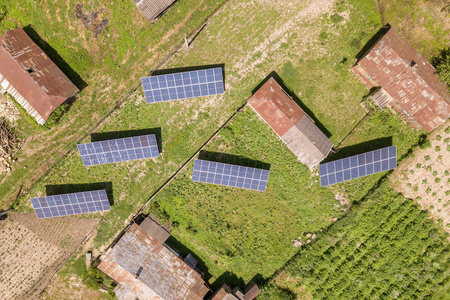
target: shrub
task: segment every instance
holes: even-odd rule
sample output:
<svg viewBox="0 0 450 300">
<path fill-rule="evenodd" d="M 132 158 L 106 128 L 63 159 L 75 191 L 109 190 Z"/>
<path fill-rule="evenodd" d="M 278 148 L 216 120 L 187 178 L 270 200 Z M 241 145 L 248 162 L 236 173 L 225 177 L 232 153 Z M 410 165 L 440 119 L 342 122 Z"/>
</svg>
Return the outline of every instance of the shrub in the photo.
<svg viewBox="0 0 450 300">
<path fill-rule="evenodd" d="M 429 187 L 428 187 L 425 192 L 428 194 L 431 192 L 431 188 Z"/>
<path fill-rule="evenodd" d="M 428 161 L 432 158 L 428 155 L 423 158 L 427 161 Z"/>
<path fill-rule="evenodd" d="M 449 134 L 450 132 L 450 126 L 449 126 L 445 129 L 445 133 Z"/>
<path fill-rule="evenodd" d="M 444 138 L 444 142 L 448 144 L 450 143 L 450 138 L 446 138 L 445 140 Z"/>
<path fill-rule="evenodd" d="M 442 137 L 441 135 L 437 135 L 436 138 L 437 141 L 439 141 L 443 138 Z"/>
<path fill-rule="evenodd" d="M 98 289 L 101 284 L 103 284 L 104 279 L 104 275 L 103 274 L 100 270 L 92 266 L 88 267 L 90 268 L 85 269 L 82 275 L 82 279 L 85 284 L 89 287 L 93 289 Z"/>
<path fill-rule="evenodd" d="M 441 150 L 440 146 L 436 146 L 435 148 L 435 152 L 439 152 Z"/>
<path fill-rule="evenodd" d="M 438 183 L 442 180 L 440 178 L 436 178 L 435 181 L 437 183 Z"/>
<path fill-rule="evenodd" d="M 422 180 L 422 184 L 427 184 L 427 179 L 423 179 L 425 180 Z"/>
<path fill-rule="evenodd" d="M 421 168 L 421 164 L 419 163 L 417 163 L 416 167 L 417 169 Z"/>
<path fill-rule="evenodd" d="M 448 170 L 445 170 L 444 174 L 445 174 L 447 177 L 450 173 Z"/>
<path fill-rule="evenodd" d="M 434 59 L 433 62 L 436 68 L 436 72 L 437 72 L 441 80 L 448 84 L 446 85 L 450 88 L 450 48 L 446 48 L 446 49 L 441 50 L 440 57 Z M 448 132 L 447 131 L 448 127 L 446 130 L 446 134 Z"/>
<path fill-rule="evenodd" d="M 414 170 L 410 170 L 410 172 L 409 170 L 410 174 L 414 174 Z"/>
<path fill-rule="evenodd" d="M 332 23 L 336 24 L 342 21 L 344 18 L 338 14 L 334 13 L 335 14 L 331 15 L 330 19 L 332 22 Z"/>
<path fill-rule="evenodd" d="M 419 147 L 421 148 L 419 149 L 427 149 L 431 147 L 431 142 L 427 139 L 423 139 L 421 142 Z"/>
<path fill-rule="evenodd" d="M 435 176 L 437 175 L 437 171 L 433 171 L 432 175 L 433 173 L 433 176 Z"/>
<path fill-rule="evenodd" d="M 439 155 L 438 158 L 440 160 L 442 160 L 442 155 Z"/>
</svg>

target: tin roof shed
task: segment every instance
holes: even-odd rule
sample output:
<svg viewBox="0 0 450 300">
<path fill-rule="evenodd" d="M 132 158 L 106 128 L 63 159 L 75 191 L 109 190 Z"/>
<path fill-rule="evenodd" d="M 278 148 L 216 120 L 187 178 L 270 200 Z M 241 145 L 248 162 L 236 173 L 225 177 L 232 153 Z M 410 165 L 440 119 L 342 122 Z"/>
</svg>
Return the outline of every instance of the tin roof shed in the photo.
<svg viewBox="0 0 450 300">
<path fill-rule="evenodd" d="M 323 160 L 328 155 L 332 148 L 333 144 L 319 128 L 315 125 L 313 121 L 287 93 L 278 83 L 273 77 L 263 84 L 247 102 L 255 111 L 277 134 L 288 147 L 298 158 L 303 163 L 312 168 Z"/>
<path fill-rule="evenodd" d="M 51 60 L 31 39 L 21 27 L 7 32 L 0 37 L 0 84 L 2 89 L 12 95 L 39 124 L 43 125 L 53 111 L 69 98 L 75 95 L 79 90 Z"/>
<path fill-rule="evenodd" d="M 179 300 L 183 299 L 192 300 L 198 300 L 203 298 L 209 290 L 201 276 L 197 271 L 193 269 L 167 247 L 161 243 L 140 226 L 134 223 L 113 247 L 108 250 L 98 268 L 119 284 L 115 289 L 116 297 L 120 300 L 133 300 L 137 299 L 158 300 Z"/>
<path fill-rule="evenodd" d="M 424 58 L 393 28 L 385 27 L 387 31 L 365 55 L 356 62 L 352 69 L 369 87 L 379 87 L 383 89 L 378 91 L 374 99 L 381 107 L 390 103 L 407 120 L 414 126 L 418 128 L 423 128 L 429 132 L 444 122 L 450 117 L 450 98 L 446 84 L 440 81 L 433 66 Z"/>
<path fill-rule="evenodd" d="M 152 21 L 156 20 L 159 16 L 173 4 L 176 0 L 132 0 L 133 2 L 139 9 L 148 20 Z"/>
</svg>

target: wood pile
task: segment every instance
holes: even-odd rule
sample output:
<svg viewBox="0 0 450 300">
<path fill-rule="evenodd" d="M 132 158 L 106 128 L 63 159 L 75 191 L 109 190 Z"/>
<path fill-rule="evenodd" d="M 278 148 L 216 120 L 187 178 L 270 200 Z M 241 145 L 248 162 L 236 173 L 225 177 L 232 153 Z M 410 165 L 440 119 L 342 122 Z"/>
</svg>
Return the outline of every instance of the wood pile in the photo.
<svg viewBox="0 0 450 300">
<path fill-rule="evenodd" d="M 14 132 L 10 128 L 4 118 L 0 118 L 0 174 L 10 172 L 11 168 L 10 163 L 13 152 L 17 149 L 18 145 L 18 141 L 16 138 Z"/>
</svg>

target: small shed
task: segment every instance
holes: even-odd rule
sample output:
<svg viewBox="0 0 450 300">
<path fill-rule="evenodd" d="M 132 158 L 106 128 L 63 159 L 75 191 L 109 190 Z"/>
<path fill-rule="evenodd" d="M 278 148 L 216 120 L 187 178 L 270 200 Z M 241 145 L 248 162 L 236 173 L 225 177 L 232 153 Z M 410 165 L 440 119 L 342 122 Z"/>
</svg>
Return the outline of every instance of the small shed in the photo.
<svg viewBox="0 0 450 300">
<path fill-rule="evenodd" d="M 21 27 L 7 32 L 0 37 L 0 90 L 7 92 L 41 125 L 45 123 L 51 113 L 64 102 L 69 98 L 73 97 L 79 90 L 39 47 L 31 39 Z"/>
<path fill-rule="evenodd" d="M 327 157 L 332 148 L 333 144 L 321 130 L 316 126 L 314 122 L 300 107 L 278 83 L 272 76 L 255 93 L 247 102 L 255 111 L 277 134 L 293 153 L 297 156 L 299 160 L 310 168 L 320 163 L 323 159 Z"/>
<path fill-rule="evenodd" d="M 450 96 L 447 90 L 447 85 L 439 79 L 433 66 L 424 58 L 393 28 L 388 26 L 383 28 L 385 32 L 375 45 L 360 57 L 352 68 L 354 72 L 368 88 L 376 90 L 372 98 L 380 107 L 390 105 L 394 108 L 409 122 L 416 128 L 423 128 L 429 132 L 447 120 L 450 116 Z"/>
<path fill-rule="evenodd" d="M 142 13 L 148 20 L 153 21 L 155 20 L 174 3 L 177 0 L 132 0 L 133 2 L 139 9 Z"/>
<path fill-rule="evenodd" d="M 109 248 L 103 257 L 98 268 L 118 284 L 114 291 L 116 296 L 120 300 L 142 299 L 189 300 L 202 300 L 210 290 L 198 270 L 194 269 L 184 261 L 169 248 L 159 241 L 168 239 L 163 235 L 157 234 L 156 238 L 148 233 L 148 227 L 153 233 L 157 232 L 154 227 L 157 221 L 148 217 L 141 225 L 132 224 L 113 247 Z"/>
</svg>

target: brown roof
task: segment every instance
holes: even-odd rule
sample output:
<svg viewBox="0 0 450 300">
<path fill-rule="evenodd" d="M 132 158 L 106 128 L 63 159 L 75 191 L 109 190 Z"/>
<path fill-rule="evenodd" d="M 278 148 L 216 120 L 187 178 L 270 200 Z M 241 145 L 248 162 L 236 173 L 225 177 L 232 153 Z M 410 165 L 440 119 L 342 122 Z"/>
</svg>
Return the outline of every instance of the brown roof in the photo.
<svg viewBox="0 0 450 300">
<path fill-rule="evenodd" d="M 0 72 L 17 91 L 37 112 L 46 121 L 50 114 L 65 101 L 79 91 L 78 89 L 51 60 L 31 39 L 21 27 L 7 32 L 0 37 L 0 68 Z"/>
<path fill-rule="evenodd" d="M 314 123 L 314 122 L 300 107 L 283 89 L 274 78 L 269 78 L 247 102 L 258 114 L 280 137 L 297 156 L 300 161 L 311 167 L 315 166 L 328 155 L 333 145 L 329 139 L 321 131 Z"/>
<path fill-rule="evenodd" d="M 261 292 L 257 285 L 252 281 L 251 281 L 245 286 L 244 290 L 244 294 L 237 288 L 235 288 L 235 294 L 230 288 L 227 284 L 223 284 L 221 288 L 214 293 L 209 299 L 212 300 L 253 300 Z"/>
<path fill-rule="evenodd" d="M 444 122 L 450 115 L 450 96 L 447 90 L 446 84 L 440 81 L 433 66 L 426 60 L 404 39 L 400 36 L 394 28 L 390 28 L 387 32 L 365 56 L 356 63 L 360 66 L 394 99 L 394 107 L 398 106 L 402 109 L 427 131 L 431 131 Z"/>
<path fill-rule="evenodd" d="M 114 246 L 106 252 L 105 257 L 98 268 L 119 284 L 115 291 L 118 299 L 146 299 L 157 300 L 161 299 L 170 300 L 178 300 L 182 299 L 195 300 L 202 299 L 209 290 L 198 272 L 191 268 L 180 258 L 170 250 L 148 234 L 146 231 L 136 224 L 133 224 Z"/>
<path fill-rule="evenodd" d="M 244 299 L 242 300 L 253 300 L 258 295 L 262 292 L 261 291 L 258 287 L 255 282 L 251 281 L 246 285 L 246 286 L 244 289 L 245 294 L 244 295 Z"/>
<path fill-rule="evenodd" d="M 160 225 L 155 216 L 151 215 L 149 215 L 149 216 L 145 218 L 143 222 L 139 226 L 151 236 L 157 240 L 162 244 L 170 237 L 171 228 L 169 223 L 163 226 Z"/>
<path fill-rule="evenodd" d="M 132 0 L 133 2 L 141 11 L 148 20 L 152 21 L 154 20 L 160 15 L 177 0 Z"/>
</svg>

